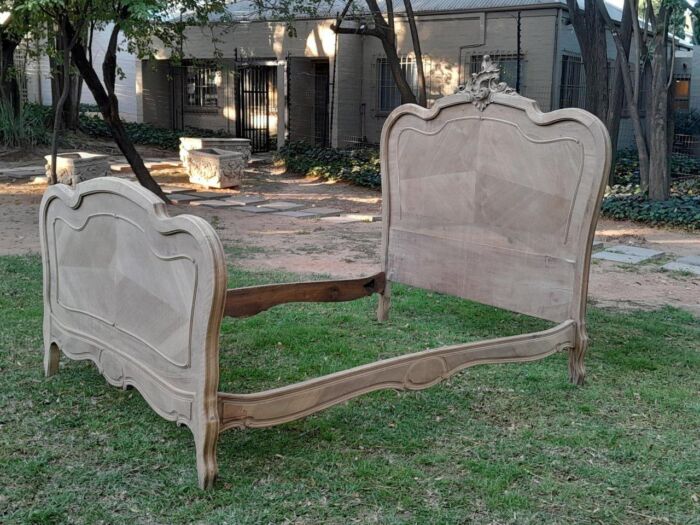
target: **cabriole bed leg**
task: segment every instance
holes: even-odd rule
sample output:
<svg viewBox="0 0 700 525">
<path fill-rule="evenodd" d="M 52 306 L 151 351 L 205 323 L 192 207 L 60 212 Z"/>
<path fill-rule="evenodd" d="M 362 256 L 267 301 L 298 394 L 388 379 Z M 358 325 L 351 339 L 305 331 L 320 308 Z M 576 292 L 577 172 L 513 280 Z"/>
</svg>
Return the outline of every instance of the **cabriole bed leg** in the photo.
<svg viewBox="0 0 700 525">
<path fill-rule="evenodd" d="M 379 296 L 379 299 L 377 311 L 377 320 L 380 322 L 384 322 L 388 320 L 389 316 L 389 311 L 391 303 L 391 283 L 387 280 L 383 291 Z"/>
<path fill-rule="evenodd" d="M 60 356 L 60 348 L 53 342 L 45 346 L 44 365 L 45 376 L 50 377 L 57 373 L 58 369 L 59 362 Z"/>
<path fill-rule="evenodd" d="M 195 442 L 198 482 L 201 489 L 208 489 L 212 488 L 216 479 L 218 472 L 216 453 L 219 430 L 218 418 L 202 425 L 198 431 L 193 430 Z"/>
<path fill-rule="evenodd" d="M 588 337 L 585 322 L 577 322 L 576 339 L 576 343 L 569 351 L 569 379 L 571 383 L 580 386 L 584 384 L 585 376 L 585 366 L 584 359 L 588 344 Z"/>
</svg>

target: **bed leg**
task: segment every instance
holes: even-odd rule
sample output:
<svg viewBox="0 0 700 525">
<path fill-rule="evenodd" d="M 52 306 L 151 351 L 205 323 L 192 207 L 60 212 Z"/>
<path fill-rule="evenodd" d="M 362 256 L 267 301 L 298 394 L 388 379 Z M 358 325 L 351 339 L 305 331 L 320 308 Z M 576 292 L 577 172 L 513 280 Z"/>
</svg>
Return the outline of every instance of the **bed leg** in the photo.
<svg viewBox="0 0 700 525">
<path fill-rule="evenodd" d="M 212 488 L 218 472 L 216 452 L 219 429 L 218 418 L 205 423 L 199 432 L 194 432 L 198 480 L 199 486 L 202 490 Z"/>
<path fill-rule="evenodd" d="M 46 346 L 45 345 L 44 366 L 45 377 L 50 377 L 58 372 L 58 368 L 60 356 L 60 348 L 53 342 Z"/>
<path fill-rule="evenodd" d="M 377 311 L 377 320 L 380 322 L 384 322 L 388 320 L 389 316 L 389 311 L 391 303 L 391 285 L 388 280 L 385 285 L 384 291 L 379 295 L 379 299 Z"/>
<path fill-rule="evenodd" d="M 584 359 L 588 344 L 588 337 L 586 327 L 584 322 L 577 323 L 576 339 L 576 343 L 569 351 L 569 379 L 572 384 L 581 386 L 584 384 L 585 376 L 585 366 Z"/>
</svg>

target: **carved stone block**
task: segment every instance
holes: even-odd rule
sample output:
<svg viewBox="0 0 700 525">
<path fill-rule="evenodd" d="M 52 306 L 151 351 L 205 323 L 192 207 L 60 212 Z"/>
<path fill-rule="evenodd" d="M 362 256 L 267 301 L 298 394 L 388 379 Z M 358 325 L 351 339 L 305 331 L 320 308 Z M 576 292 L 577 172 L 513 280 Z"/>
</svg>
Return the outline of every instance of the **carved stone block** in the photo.
<svg viewBox="0 0 700 525">
<path fill-rule="evenodd" d="M 240 138 L 210 138 L 180 137 L 180 158 L 184 168 L 189 170 L 190 151 L 203 149 L 214 148 L 222 150 L 238 152 L 243 155 L 246 163 L 250 160 L 251 154 L 251 143 L 250 139 Z"/>
<path fill-rule="evenodd" d="M 189 182 L 212 188 L 224 188 L 240 186 L 243 171 L 247 163 L 245 156 L 241 153 L 214 148 L 208 148 L 189 151 Z"/>
<path fill-rule="evenodd" d="M 107 155 L 84 152 L 67 152 L 57 154 L 57 163 L 56 168 L 57 182 L 73 186 L 81 182 L 95 178 L 108 175 L 110 171 L 109 161 Z M 50 179 L 51 169 L 51 155 L 46 155 L 46 174 Z"/>
</svg>

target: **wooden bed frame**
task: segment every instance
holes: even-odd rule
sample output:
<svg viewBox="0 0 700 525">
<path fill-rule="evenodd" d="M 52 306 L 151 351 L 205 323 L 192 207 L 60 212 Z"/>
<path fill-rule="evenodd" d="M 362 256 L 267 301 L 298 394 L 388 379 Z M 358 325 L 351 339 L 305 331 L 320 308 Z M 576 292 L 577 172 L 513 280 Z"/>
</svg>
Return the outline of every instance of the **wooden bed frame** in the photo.
<svg viewBox="0 0 700 525">
<path fill-rule="evenodd" d="M 399 107 L 386 119 L 381 140 L 383 211 L 382 264 L 380 273 L 361 279 L 248 287 L 226 290 L 227 275 L 222 246 L 213 228 L 203 219 L 190 215 L 168 216 L 165 204 L 148 190 L 122 179 L 102 178 L 79 184 L 75 190 L 61 184 L 48 188 L 41 205 L 40 220 L 44 278 L 45 375 L 57 372 L 60 350 L 71 359 L 91 359 L 111 385 L 136 387 L 154 410 L 163 417 L 188 426 L 194 435 L 199 486 L 211 487 L 217 473 L 216 446 L 219 433 L 230 428 L 267 427 L 300 418 L 362 394 L 380 389 L 421 390 L 475 364 L 533 361 L 567 348 L 571 382 L 583 384 L 586 341 L 585 313 L 591 244 L 611 154 L 607 130 L 595 116 L 575 108 L 543 114 L 534 102 L 518 95 L 498 81 L 498 68 L 486 58 L 482 70 L 454 95 L 439 99 L 430 110 L 412 104 Z M 553 328 L 541 332 L 416 352 L 259 393 L 237 394 L 219 392 L 219 332 L 222 316 L 246 317 L 284 303 L 304 301 L 347 301 L 379 293 L 378 319 L 388 319 L 392 281 L 457 296 L 559 323 Z"/>
</svg>

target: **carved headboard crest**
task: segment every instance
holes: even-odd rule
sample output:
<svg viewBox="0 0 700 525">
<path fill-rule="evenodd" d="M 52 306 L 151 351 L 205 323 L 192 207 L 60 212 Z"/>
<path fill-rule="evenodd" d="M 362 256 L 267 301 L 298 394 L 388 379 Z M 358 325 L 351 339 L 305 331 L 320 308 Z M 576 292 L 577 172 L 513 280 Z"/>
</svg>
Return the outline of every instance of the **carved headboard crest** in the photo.
<svg viewBox="0 0 700 525">
<path fill-rule="evenodd" d="M 481 66 L 481 70 L 477 73 L 472 73 L 471 78 L 466 84 L 458 87 L 456 93 L 467 95 L 468 101 L 472 102 L 476 108 L 482 111 L 492 102 L 492 93 L 517 94 L 513 88 L 507 86 L 506 82 L 500 82 L 500 68 L 497 64 L 492 62 L 489 55 L 484 55 Z"/>
</svg>

